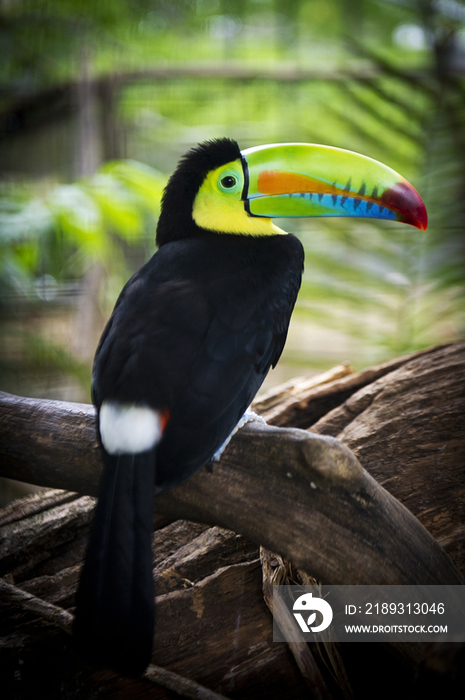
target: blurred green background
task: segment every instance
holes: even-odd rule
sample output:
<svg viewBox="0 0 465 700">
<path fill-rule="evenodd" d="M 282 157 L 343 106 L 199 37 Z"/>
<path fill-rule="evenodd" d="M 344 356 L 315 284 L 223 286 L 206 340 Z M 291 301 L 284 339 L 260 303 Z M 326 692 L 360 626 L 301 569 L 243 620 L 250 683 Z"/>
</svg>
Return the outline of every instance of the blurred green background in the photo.
<svg viewBox="0 0 465 700">
<path fill-rule="evenodd" d="M 197 142 L 220 135 L 235 138 L 242 148 L 279 141 L 318 142 L 353 149 L 382 161 L 401 172 L 420 191 L 429 212 L 430 225 L 426 233 L 396 223 L 374 223 L 345 219 L 286 220 L 283 227 L 300 235 L 306 249 L 306 272 L 284 356 L 267 385 L 347 361 L 357 369 L 427 346 L 457 339 L 463 335 L 465 184 L 465 4 L 456 0 L 125 0 L 65 0 L 47 1 L 1 0 L 0 7 L 1 71 L 0 96 L 0 297 L 1 322 L 0 389 L 17 394 L 89 402 L 90 368 L 98 337 L 124 282 L 154 251 L 155 228 L 161 192 L 180 155 Z"/>
</svg>

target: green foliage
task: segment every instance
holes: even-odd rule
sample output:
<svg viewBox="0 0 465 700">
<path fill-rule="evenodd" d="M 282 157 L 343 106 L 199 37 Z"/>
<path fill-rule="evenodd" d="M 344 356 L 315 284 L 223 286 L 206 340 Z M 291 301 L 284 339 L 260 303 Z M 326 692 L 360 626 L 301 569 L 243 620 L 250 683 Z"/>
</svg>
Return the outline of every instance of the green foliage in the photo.
<svg viewBox="0 0 465 700">
<path fill-rule="evenodd" d="M 276 141 L 314 141 L 352 149 L 385 162 L 411 180 L 424 198 L 431 220 L 426 234 L 395 224 L 370 224 L 347 220 L 284 222 L 301 236 L 307 250 L 307 267 L 295 321 L 332 330 L 336 346 L 342 334 L 352 342 L 356 357 L 346 357 L 359 365 L 458 337 L 464 333 L 465 126 L 463 52 L 465 15 L 462 2 L 395 2 L 384 0 L 297 0 L 282 4 L 269 0 L 135 0 L 45 2 L 32 3 L 3 3 L 0 31 L 6 48 L 3 68 L 5 89 L 0 98 L 4 111 L 17 96 L 87 78 L 114 76 L 118 84 L 115 117 L 124 127 L 127 154 L 135 160 L 106 164 L 93 178 L 66 185 L 4 186 L 0 199 L 0 285 L 23 295 L 38 296 L 37 281 L 48 276 L 57 281 L 80 279 L 92 261 L 102 261 L 108 269 L 106 298 L 111 305 L 125 275 L 153 251 L 155 224 L 164 178 L 188 146 L 207 138 L 230 135 L 243 147 Z M 294 349 L 292 345 L 287 357 L 314 366 L 326 366 L 333 361 L 327 347 Z M 152 78 L 150 69 L 178 68 L 178 78 Z M 199 77 L 182 73 L 196 67 Z"/>
<path fill-rule="evenodd" d="M 80 277 L 91 262 L 99 262 L 105 265 L 117 256 L 122 243 L 131 244 L 140 243 L 149 230 L 153 234 L 165 180 L 161 174 L 148 166 L 132 161 L 120 161 L 107 164 L 94 176 L 73 184 L 50 185 L 41 195 L 34 194 L 34 187 L 5 187 L 0 198 L 0 283 L 3 288 L 3 300 L 8 299 L 8 290 L 25 295 L 33 293 L 39 288 L 33 282 L 47 274 L 57 281 Z"/>
</svg>

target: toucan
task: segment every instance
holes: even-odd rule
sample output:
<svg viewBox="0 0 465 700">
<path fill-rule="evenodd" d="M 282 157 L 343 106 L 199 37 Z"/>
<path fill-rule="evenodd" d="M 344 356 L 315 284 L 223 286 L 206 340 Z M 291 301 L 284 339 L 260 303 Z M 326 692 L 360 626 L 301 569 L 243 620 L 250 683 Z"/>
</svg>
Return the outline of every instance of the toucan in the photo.
<svg viewBox="0 0 465 700">
<path fill-rule="evenodd" d="M 270 369 L 276 365 L 284 347 L 289 324 L 301 282 L 304 258 L 301 241 L 272 222 L 277 217 L 345 216 L 395 220 L 426 229 L 427 214 L 420 196 L 406 180 L 384 164 L 353 152 L 328 146 L 294 143 L 267 145 L 241 150 L 235 141 L 224 138 L 206 142 L 188 151 L 169 180 L 163 196 L 156 237 L 158 251 L 124 286 L 97 348 L 93 369 L 92 394 L 97 411 L 98 433 L 104 466 L 89 542 L 76 597 L 74 633 L 78 648 L 89 660 L 126 675 L 141 675 L 151 660 L 155 616 L 152 565 L 153 496 L 178 485 L 213 459 L 240 421 Z"/>
</svg>

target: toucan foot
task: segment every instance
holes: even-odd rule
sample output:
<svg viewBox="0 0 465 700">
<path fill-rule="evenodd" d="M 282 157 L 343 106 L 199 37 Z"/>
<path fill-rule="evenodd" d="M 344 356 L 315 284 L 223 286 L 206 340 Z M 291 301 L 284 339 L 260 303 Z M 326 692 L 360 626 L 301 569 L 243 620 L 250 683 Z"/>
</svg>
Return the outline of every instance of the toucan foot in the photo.
<svg viewBox="0 0 465 700">
<path fill-rule="evenodd" d="M 214 454 L 212 458 L 209 465 L 211 471 L 213 471 L 213 464 L 220 459 L 224 451 L 228 445 L 230 441 L 237 431 L 243 427 L 246 424 L 250 422 L 258 422 L 266 424 L 265 419 L 254 412 L 247 410 L 243 415 L 233 430 L 223 443 Z"/>
</svg>

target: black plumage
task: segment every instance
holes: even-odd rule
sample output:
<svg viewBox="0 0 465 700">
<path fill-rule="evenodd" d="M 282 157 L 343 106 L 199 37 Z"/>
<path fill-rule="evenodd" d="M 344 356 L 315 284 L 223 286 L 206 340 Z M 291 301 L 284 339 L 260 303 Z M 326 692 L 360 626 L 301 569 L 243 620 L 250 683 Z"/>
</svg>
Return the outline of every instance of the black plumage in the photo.
<svg viewBox="0 0 465 700">
<path fill-rule="evenodd" d="M 193 201 L 208 171 L 241 157 L 236 143 L 226 139 L 202 145 L 187 154 L 170 180 L 165 193 L 157 233 L 158 251 L 124 287 L 99 344 L 94 363 L 93 396 L 98 411 L 104 401 L 150 407 L 162 413 L 168 419 L 160 441 L 154 449 L 134 455 L 109 455 L 104 451 L 105 467 L 89 547 L 77 597 L 75 633 L 80 649 L 93 659 L 128 674 L 141 673 L 150 659 L 154 614 L 150 537 L 153 515 L 152 494 L 176 486 L 208 462 L 236 426 L 269 371 L 281 355 L 301 279 L 304 249 L 293 235 L 234 235 L 203 230 L 192 220 Z"/>
</svg>

